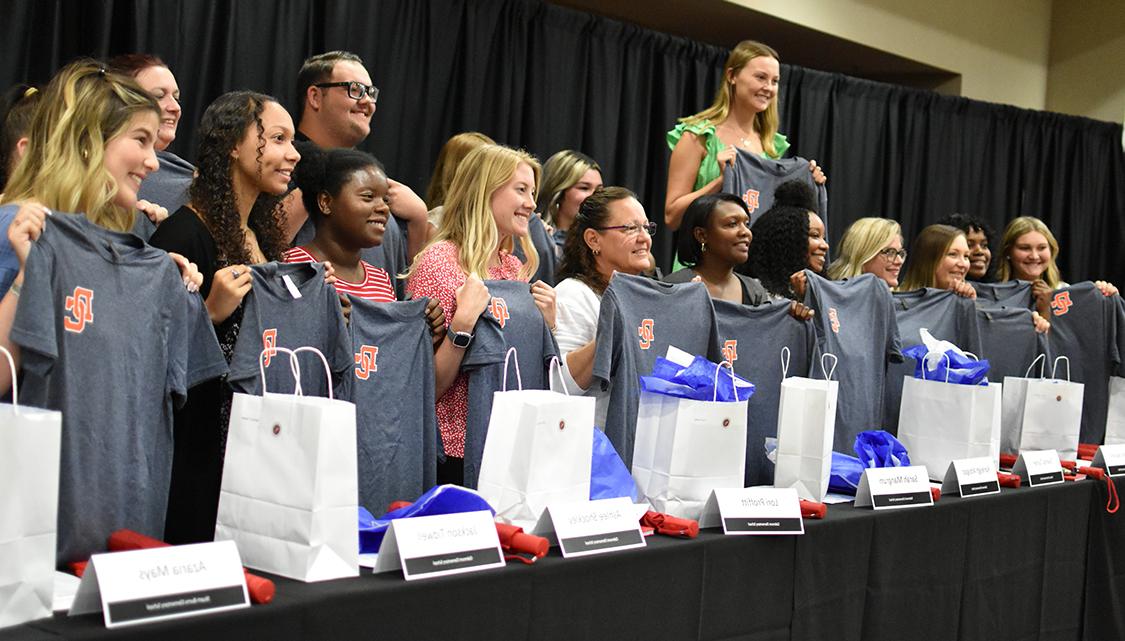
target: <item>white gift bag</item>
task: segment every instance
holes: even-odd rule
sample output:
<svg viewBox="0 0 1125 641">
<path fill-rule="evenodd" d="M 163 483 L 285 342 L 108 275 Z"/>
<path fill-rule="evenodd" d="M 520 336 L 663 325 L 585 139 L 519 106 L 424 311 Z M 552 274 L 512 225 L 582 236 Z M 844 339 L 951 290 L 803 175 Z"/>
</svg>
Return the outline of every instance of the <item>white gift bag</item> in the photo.
<svg viewBox="0 0 1125 641">
<path fill-rule="evenodd" d="M 818 502 L 823 500 L 828 490 L 832 458 L 832 452 L 839 382 L 831 380 L 839 360 L 834 354 L 826 353 L 821 356 L 821 369 L 825 380 L 800 377 L 787 377 L 789 354 L 788 348 L 782 348 L 783 375 L 778 414 L 778 426 L 774 486 L 779 488 L 794 487 L 801 498 Z M 828 358 L 832 359 L 831 370 L 825 363 Z"/>
<path fill-rule="evenodd" d="M 318 581 L 358 575 L 357 478 L 357 453 L 355 405 L 332 398 L 331 379 L 328 384 L 329 398 L 302 396 L 296 354 L 308 350 L 319 356 L 330 380 L 331 371 L 322 353 L 308 346 L 292 350 L 274 347 L 271 351 L 288 353 L 297 384 L 295 394 L 268 393 L 261 359 L 263 397 L 235 393 L 232 405 L 215 536 L 216 540 L 235 540 L 245 566 L 303 581 Z"/>
<path fill-rule="evenodd" d="M 931 479 L 941 480 L 951 461 L 966 458 L 989 457 L 998 462 L 1000 449 L 1001 384 L 975 385 L 954 384 L 943 381 L 922 379 L 906 376 L 904 381 L 897 438 L 907 449 L 912 465 L 925 465 Z M 922 366 L 923 376 L 931 368 Z"/>
<path fill-rule="evenodd" d="M 1067 460 L 1076 460 L 1079 440 L 1084 390 L 1084 384 L 1070 382 L 1069 358 L 1060 356 L 1055 359 L 1050 379 L 1017 379 L 1016 389 L 1012 393 L 1008 392 L 1009 377 L 1005 377 L 1004 390 L 1005 415 L 1012 421 L 1007 427 L 1017 443 L 1016 453 L 1020 450 L 1056 450 L 1061 458 Z M 1065 361 L 1067 368 L 1066 381 L 1058 378 L 1057 367 L 1060 361 Z"/>
<path fill-rule="evenodd" d="M 12 405 L 0 404 L 0 628 L 51 616 L 56 558 L 57 517 L 62 417 L 60 412 L 19 406 L 15 364 L 9 351 L 0 348 L 8 363 L 12 377 Z"/>
<path fill-rule="evenodd" d="M 543 390 L 523 390 L 514 347 L 505 356 L 503 391 L 495 391 L 476 489 L 496 511 L 496 519 L 531 531 L 549 504 L 589 501 L 595 406 L 595 398 Z M 514 362 L 519 389 L 509 391 L 506 386 L 509 359 Z M 558 359 L 553 359 L 552 366 L 558 366 Z"/>
<path fill-rule="evenodd" d="M 1002 393 L 1001 438 L 1000 449 L 1001 453 L 1016 455 L 1019 451 L 1028 381 L 1037 380 L 1044 378 L 1045 354 L 1039 354 L 1031 363 L 1025 372 L 1025 377 L 1004 377 Z M 1039 379 L 1031 379 L 1031 374 L 1037 363 L 1039 367 Z"/>
<path fill-rule="evenodd" d="M 693 400 L 642 391 L 639 399 L 637 424 L 631 472 L 644 499 L 650 503 L 654 510 L 678 517 L 699 520 L 712 490 L 716 488 L 742 488 L 744 483 L 745 457 L 748 401 L 717 402 L 719 374 L 724 366 L 729 369 L 732 386 L 736 386 L 733 370 L 729 362 L 725 361 L 715 371 L 715 393 L 712 401 Z"/>
<path fill-rule="evenodd" d="M 1104 443 L 1108 445 L 1113 444 L 1125 444 L 1125 378 L 1114 376 L 1109 376 L 1109 395 L 1106 431 Z"/>
</svg>

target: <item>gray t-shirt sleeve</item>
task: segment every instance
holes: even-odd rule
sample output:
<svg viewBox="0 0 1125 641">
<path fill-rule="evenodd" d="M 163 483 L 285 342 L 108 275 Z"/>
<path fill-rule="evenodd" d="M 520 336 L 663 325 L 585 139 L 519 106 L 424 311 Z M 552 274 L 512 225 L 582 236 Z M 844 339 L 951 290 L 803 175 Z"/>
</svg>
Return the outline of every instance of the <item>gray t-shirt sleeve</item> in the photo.
<svg viewBox="0 0 1125 641">
<path fill-rule="evenodd" d="M 602 381 L 601 390 L 607 390 L 611 379 L 615 357 L 615 352 L 624 338 L 618 311 L 616 293 L 608 288 L 603 295 L 599 312 L 596 339 L 594 362 L 592 368 L 592 375 Z"/>
<path fill-rule="evenodd" d="M 16 313 L 10 333 L 10 339 L 24 349 L 35 352 L 41 359 L 23 359 L 22 367 L 31 368 L 39 376 L 47 376 L 59 354 L 55 331 L 56 323 L 54 298 L 52 292 L 51 275 L 55 269 L 55 259 L 52 248 L 46 242 L 37 242 L 32 244 L 26 263 L 24 281 Z"/>
<path fill-rule="evenodd" d="M 506 343 L 502 329 L 497 320 L 487 311 L 478 318 L 473 331 L 473 339 L 461 361 L 461 371 L 469 371 L 487 365 L 504 362 L 506 350 Z"/>
</svg>

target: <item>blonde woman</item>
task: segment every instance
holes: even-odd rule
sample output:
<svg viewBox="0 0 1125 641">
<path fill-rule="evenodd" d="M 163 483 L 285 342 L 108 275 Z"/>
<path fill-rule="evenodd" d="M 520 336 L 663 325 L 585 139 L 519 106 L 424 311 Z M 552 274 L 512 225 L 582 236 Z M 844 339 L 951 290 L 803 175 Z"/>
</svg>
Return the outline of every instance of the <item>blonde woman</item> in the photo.
<svg viewBox="0 0 1125 641">
<path fill-rule="evenodd" d="M 10 350 L 19 362 L 19 349 L 8 339 L 24 278 L 24 266 L 33 241 L 40 236 L 49 210 L 83 213 L 89 221 L 110 231 L 127 232 L 133 226 L 138 189 L 144 177 L 158 168 L 155 147 L 159 125 L 160 105 L 130 78 L 111 73 L 95 60 L 78 60 L 60 70 L 45 89 L 28 134 L 27 152 L 11 174 L 0 208 L 0 219 L 7 210 L 16 209 L 0 254 L 10 251 L 18 258 L 19 269 L 9 289 L 0 301 L 0 344 Z M 169 254 L 180 267 L 186 287 L 197 289 L 203 280 L 195 266 L 178 254 Z M 0 394 L 11 385 L 8 367 L 0 367 Z"/>
<path fill-rule="evenodd" d="M 447 460 L 438 467 L 438 482 L 462 483 L 469 380 L 459 372 L 462 358 L 473 337 L 473 327 L 491 299 L 483 279 L 527 281 L 538 267 L 538 257 L 528 236 L 529 218 L 534 215 L 536 190 L 539 183 L 540 164 L 525 152 L 497 145 L 483 145 L 468 154 L 460 164 L 444 201 L 445 214 L 435 237 L 416 257 L 407 275 L 406 292 L 412 297 L 429 297 L 439 300 L 447 322 L 447 335 L 434 354 L 436 410 L 442 441 Z M 555 291 L 548 285 L 538 280 L 529 288 L 549 327 L 555 329 Z M 518 242 L 528 260 L 523 264 L 512 252 Z"/>
<path fill-rule="evenodd" d="M 679 124 L 666 135 L 671 150 L 665 207 L 665 224 L 672 230 L 678 229 L 684 212 L 689 204 L 700 196 L 721 191 L 723 166 L 734 162 L 737 147 L 773 159 L 781 158 L 789 146 L 786 137 L 778 132 L 778 94 L 780 79 L 780 64 L 777 52 L 765 44 L 749 40 L 741 42 L 733 49 L 724 66 L 723 78 L 710 108 L 681 119 Z M 809 163 L 816 182 L 822 185 L 827 179 L 814 160 Z"/>
<path fill-rule="evenodd" d="M 545 222 L 553 228 L 553 240 L 557 248 L 557 254 L 561 256 L 567 233 L 573 225 L 580 206 L 595 190 L 604 184 L 600 166 L 594 159 L 580 152 L 572 150 L 562 150 L 551 156 L 544 166 L 543 184 L 540 192 L 537 209 L 544 218 Z"/>
<path fill-rule="evenodd" d="M 904 249 L 900 225 L 895 221 L 884 218 L 868 217 L 856 220 L 845 232 L 839 246 L 840 255 L 827 268 L 827 277 L 833 280 L 841 280 L 867 273 L 872 273 L 882 279 L 893 289 L 899 285 L 900 272 L 907 255 Z"/>
<path fill-rule="evenodd" d="M 1000 252 L 1001 259 L 997 270 L 998 282 L 1017 279 L 1031 282 L 1037 308 L 1040 314 L 1048 316 L 1051 291 L 1069 285 L 1062 281 L 1056 260 L 1059 253 L 1059 243 L 1048 227 L 1038 218 L 1027 216 L 1014 218 L 1007 226 L 1003 234 Z M 1119 291 L 1113 284 L 1106 281 L 1096 280 L 1095 284 L 1106 297 L 1115 294 Z"/>
</svg>

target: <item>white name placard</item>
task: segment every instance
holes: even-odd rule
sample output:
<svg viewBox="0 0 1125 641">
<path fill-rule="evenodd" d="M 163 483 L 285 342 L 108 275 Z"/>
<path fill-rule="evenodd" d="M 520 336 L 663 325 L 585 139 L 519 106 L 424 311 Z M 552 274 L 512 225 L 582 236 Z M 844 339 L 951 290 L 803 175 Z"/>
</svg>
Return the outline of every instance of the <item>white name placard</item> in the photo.
<svg viewBox="0 0 1125 641">
<path fill-rule="evenodd" d="M 382 541 L 374 569 L 376 573 L 401 569 L 407 580 L 426 578 L 504 567 L 505 563 L 492 514 L 487 510 L 473 512 L 394 519 Z"/>
<path fill-rule="evenodd" d="M 216 542 L 92 555 L 68 614 L 73 615 L 102 611 L 107 628 L 199 615 L 250 606 L 241 559 L 234 541 Z"/>
<path fill-rule="evenodd" d="M 564 558 L 604 553 L 624 549 L 642 547 L 646 545 L 640 526 L 637 507 L 627 497 L 600 500 L 554 504 L 550 505 L 533 531 L 556 538 Z"/>
<path fill-rule="evenodd" d="M 968 497 L 1000 493 L 996 462 L 989 457 L 962 459 L 952 461 L 945 475 L 941 490 L 943 495 L 958 494 L 963 497 Z"/>
<path fill-rule="evenodd" d="M 855 506 L 860 507 L 872 506 L 874 510 L 893 509 L 933 505 L 933 497 L 930 490 L 929 475 L 925 466 L 871 468 L 865 469 L 857 490 Z"/>
<path fill-rule="evenodd" d="M 1120 476 L 1125 475 L 1125 444 L 1110 444 L 1100 446 L 1096 453 L 1092 463 L 1093 467 L 1099 467 L 1106 470 L 1109 476 Z"/>
<path fill-rule="evenodd" d="M 1064 476 L 1059 457 L 1056 450 L 1042 450 L 1038 451 L 1021 451 L 1012 471 L 1019 476 L 1022 482 L 1031 487 L 1061 483 L 1064 483 Z"/>
<path fill-rule="evenodd" d="M 751 487 L 747 488 L 715 488 L 703 513 L 717 511 L 725 535 L 795 535 L 804 533 L 799 498 L 796 488 Z"/>
</svg>

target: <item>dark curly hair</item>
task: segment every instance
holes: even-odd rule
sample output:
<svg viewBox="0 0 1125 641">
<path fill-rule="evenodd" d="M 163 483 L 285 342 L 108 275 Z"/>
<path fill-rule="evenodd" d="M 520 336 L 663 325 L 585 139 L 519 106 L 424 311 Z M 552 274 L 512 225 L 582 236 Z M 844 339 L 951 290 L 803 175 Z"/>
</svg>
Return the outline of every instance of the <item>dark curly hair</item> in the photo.
<svg viewBox="0 0 1125 641">
<path fill-rule="evenodd" d="M 197 155 L 197 174 L 190 187 L 189 194 L 192 205 L 202 216 L 215 241 L 220 266 L 250 262 L 233 187 L 233 171 L 231 153 L 251 127 L 255 127 L 259 142 L 257 149 L 259 164 L 265 144 L 261 115 L 266 103 L 278 101 L 270 96 L 248 91 L 235 91 L 222 95 L 207 108 L 201 119 Z M 251 210 L 248 225 L 257 237 L 259 247 L 268 261 L 280 260 L 288 245 L 282 231 L 282 197 L 263 193 L 259 195 Z"/>
<path fill-rule="evenodd" d="M 683 215 L 677 242 L 677 254 L 680 261 L 683 265 L 690 267 L 696 266 L 702 258 L 702 250 L 700 242 L 695 238 L 694 228 L 707 228 L 711 223 L 712 215 L 721 202 L 731 203 L 736 205 L 749 216 L 749 211 L 745 202 L 737 196 L 729 193 L 718 193 L 701 196 L 688 205 Z"/>
<path fill-rule="evenodd" d="M 293 176 L 293 182 L 302 192 L 302 201 L 308 214 L 314 225 L 319 226 L 323 220 L 324 216 L 319 203 L 319 194 L 324 193 L 336 197 L 353 172 L 373 166 L 385 175 L 385 170 L 382 164 L 371 154 L 359 150 L 339 148 L 326 150 L 311 145 L 301 146 L 301 159 L 297 166 Z"/>
<path fill-rule="evenodd" d="M 587 229 L 596 229 L 605 226 L 610 215 L 610 205 L 614 202 L 637 197 L 633 192 L 624 187 L 610 186 L 597 188 L 580 206 L 575 220 L 567 234 L 563 249 L 563 253 L 556 277 L 559 282 L 567 278 L 574 278 L 582 282 L 600 295 L 609 284 L 597 270 L 594 254 L 584 239 L 584 234 Z"/>
<path fill-rule="evenodd" d="M 792 274 L 806 268 L 808 264 L 809 230 L 809 213 L 814 211 L 815 198 L 807 185 L 798 181 L 790 181 L 778 186 L 773 205 L 753 225 L 754 248 L 745 267 L 747 273 L 760 280 L 763 286 L 773 295 L 796 298 L 788 280 Z"/>
</svg>

